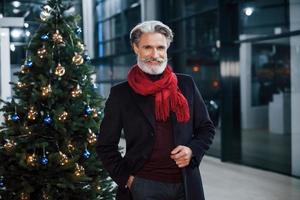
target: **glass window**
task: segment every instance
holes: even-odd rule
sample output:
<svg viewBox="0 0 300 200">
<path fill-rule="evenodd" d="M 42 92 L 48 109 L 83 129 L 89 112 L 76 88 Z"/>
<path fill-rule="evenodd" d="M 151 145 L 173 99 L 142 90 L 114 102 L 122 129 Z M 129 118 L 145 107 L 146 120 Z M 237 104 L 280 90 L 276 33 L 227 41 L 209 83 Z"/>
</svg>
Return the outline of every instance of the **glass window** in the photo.
<svg viewBox="0 0 300 200">
<path fill-rule="evenodd" d="M 284 173 L 291 174 L 291 86 L 290 82 L 291 78 L 290 68 L 291 64 L 290 43 L 290 38 L 279 38 L 281 39 L 267 40 L 241 44 L 240 52 L 241 66 L 241 88 L 242 134 L 242 163 Z M 244 61 L 249 60 L 249 62 Z"/>
</svg>

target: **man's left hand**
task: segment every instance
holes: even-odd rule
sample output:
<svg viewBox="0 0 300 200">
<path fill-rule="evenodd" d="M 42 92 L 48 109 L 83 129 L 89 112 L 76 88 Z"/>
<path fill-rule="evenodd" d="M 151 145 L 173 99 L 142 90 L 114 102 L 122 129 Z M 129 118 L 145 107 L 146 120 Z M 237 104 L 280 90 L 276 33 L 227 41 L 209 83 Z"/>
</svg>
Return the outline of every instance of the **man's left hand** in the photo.
<svg viewBox="0 0 300 200">
<path fill-rule="evenodd" d="M 171 157 L 176 163 L 179 168 L 182 168 L 187 166 L 190 162 L 192 155 L 192 150 L 188 147 L 180 145 L 171 151 Z"/>
</svg>

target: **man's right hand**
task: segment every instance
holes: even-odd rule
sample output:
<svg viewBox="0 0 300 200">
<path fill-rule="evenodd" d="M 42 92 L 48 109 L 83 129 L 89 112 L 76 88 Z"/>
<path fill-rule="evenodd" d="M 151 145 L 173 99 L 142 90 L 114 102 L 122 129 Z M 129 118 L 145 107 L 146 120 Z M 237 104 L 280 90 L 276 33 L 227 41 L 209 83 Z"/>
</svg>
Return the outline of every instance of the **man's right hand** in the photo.
<svg viewBox="0 0 300 200">
<path fill-rule="evenodd" d="M 134 179 L 134 176 L 130 175 L 127 182 L 127 187 L 130 189 Z"/>
</svg>

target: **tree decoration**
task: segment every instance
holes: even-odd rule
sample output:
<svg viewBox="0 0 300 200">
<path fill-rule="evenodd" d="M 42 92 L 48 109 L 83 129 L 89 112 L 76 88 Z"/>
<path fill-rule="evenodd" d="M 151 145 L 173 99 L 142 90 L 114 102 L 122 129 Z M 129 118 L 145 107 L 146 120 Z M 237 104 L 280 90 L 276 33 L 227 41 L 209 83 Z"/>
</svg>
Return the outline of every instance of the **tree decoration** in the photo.
<svg viewBox="0 0 300 200">
<path fill-rule="evenodd" d="M 92 114 L 93 110 L 89 105 L 86 105 L 84 109 L 85 116 L 86 115 L 88 115 Z"/>
<path fill-rule="evenodd" d="M 42 36 L 40 37 L 42 41 L 44 41 L 45 42 L 49 40 L 49 33 L 45 33 L 47 34 L 40 35 Z"/>
<path fill-rule="evenodd" d="M 73 98 L 78 97 L 82 94 L 82 91 L 79 84 L 77 84 L 76 88 L 74 90 L 73 89 L 71 93 L 72 97 L 75 97 Z"/>
<path fill-rule="evenodd" d="M 32 62 L 31 58 L 27 58 L 29 59 L 25 60 L 24 65 L 25 67 L 30 68 L 33 66 L 33 60 Z"/>
<path fill-rule="evenodd" d="M 84 61 L 85 61 L 89 63 L 91 60 L 90 56 L 86 54 L 84 56 Z"/>
<path fill-rule="evenodd" d="M 65 110 L 63 113 L 59 115 L 58 120 L 63 122 L 64 121 L 67 119 L 68 115 L 68 114 Z"/>
<path fill-rule="evenodd" d="M 97 137 L 95 133 L 93 133 L 91 129 L 88 129 L 89 131 L 87 138 L 88 143 L 91 144 L 95 144 L 97 141 Z"/>
<path fill-rule="evenodd" d="M 49 161 L 46 155 L 45 148 L 45 146 L 43 146 L 43 154 L 41 158 L 40 159 L 40 163 L 45 166 L 46 165 L 47 165 Z"/>
<path fill-rule="evenodd" d="M 44 118 L 43 120 L 45 125 L 50 125 L 51 124 L 53 120 L 49 114 L 47 114 Z"/>
<path fill-rule="evenodd" d="M 32 154 L 27 156 L 26 161 L 27 165 L 32 166 L 30 167 L 35 167 L 37 163 L 37 157 L 35 153 Z"/>
<path fill-rule="evenodd" d="M 76 25 L 75 32 L 77 35 L 78 35 L 82 33 L 82 31 L 81 27 L 77 26 Z"/>
<path fill-rule="evenodd" d="M 28 119 L 31 120 L 35 120 L 38 114 L 36 110 L 35 110 L 33 106 L 31 106 L 29 111 L 28 114 Z"/>
<path fill-rule="evenodd" d="M 20 119 L 19 115 L 17 115 L 19 114 L 15 112 L 11 117 L 11 120 L 14 122 L 18 122 Z"/>
<path fill-rule="evenodd" d="M 20 195 L 20 200 L 30 200 L 30 195 L 26 192 L 21 192 Z"/>
<path fill-rule="evenodd" d="M 16 142 L 15 142 L 12 140 L 7 139 L 5 145 L 4 143 L 4 148 L 8 151 L 9 151 L 17 145 Z"/>
<path fill-rule="evenodd" d="M 0 190 L 5 188 L 4 177 L 2 176 L 0 176 Z"/>
<path fill-rule="evenodd" d="M 42 96 L 46 97 L 49 96 L 52 91 L 51 85 L 49 83 L 48 85 L 41 88 L 42 94 Z"/>
<path fill-rule="evenodd" d="M 37 54 L 41 60 L 42 59 L 45 58 L 47 54 L 47 51 L 45 47 L 41 47 L 43 48 L 39 48 L 37 51 Z"/>
<path fill-rule="evenodd" d="M 87 148 L 86 148 L 83 153 L 83 157 L 86 159 L 88 159 L 89 158 L 91 154 L 88 150 Z"/>
<path fill-rule="evenodd" d="M 82 29 L 77 25 L 82 23 L 79 15 L 73 17 L 73 12 L 69 12 L 73 1 L 59 0 L 44 0 L 48 2 L 41 6 L 41 11 L 34 19 L 38 18 L 36 32 L 31 34 L 25 50 L 24 60 L 17 75 L 17 81 L 11 83 L 13 91 L 13 99 L 3 103 L 0 109 L 5 119 L 0 126 L 0 199 L 14 200 L 27 199 L 53 200 L 58 199 L 70 199 L 93 200 L 98 199 L 115 200 L 115 186 L 109 177 L 101 162 L 95 155 L 97 136 L 92 131 L 98 130 L 102 117 L 97 110 L 103 110 L 103 98 L 99 94 L 97 90 L 92 88 L 92 75 L 96 74 L 95 67 L 90 64 L 86 48 L 81 37 Z M 89 117 L 84 117 L 87 113 Z M 87 103 L 83 102 L 88 99 Z"/>
<path fill-rule="evenodd" d="M 52 37 L 52 40 L 57 44 L 63 43 L 64 42 L 63 39 L 62 35 L 60 34 L 59 30 L 56 30 Z"/>
<path fill-rule="evenodd" d="M 28 73 L 30 71 L 28 67 L 25 67 L 25 65 L 21 65 L 21 73 L 24 74 Z"/>
<path fill-rule="evenodd" d="M 60 151 L 59 154 L 60 158 L 59 159 L 60 165 L 63 166 L 69 163 L 69 159 L 68 158 L 65 154 Z"/>
<path fill-rule="evenodd" d="M 80 54 L 76 53 L 75 54 L 72 59 L 72 62 L 76 65 L 78 66 L 79 65 L 83 64 L 84 60 L 82 56 Z"/>
<path fill-rule="evenodd" d="M 71 141 L 70 140 L 67 146 L 69 151 L 71 151 L 71 152 L 75 150 L 75 148 Z"/>
<path fill-rule="evenodd" d="M 17 87 L 20 89 L 25 87 L 26 85 L 26 84 L 21 82 L 17 82 Z"/>
<path fill-rule="evenodd" d="M 85 170 L 83 166 L 82 166 L 77 163 L 75 163 L 75 171 L 74 172 L 75 176 L 79 177 L 84 175 L 85 174 Z"/>
<path fill-rule="evenodd" d="M 80 51 L 81 52 L 85 51 L 84 50 L 84 44 L 83 44 L 79 41 L 78 41 L 76 46 Z"/>
<path fill-rule="evenodd" d="M 65 68 L 59 63 L 58 63 L 55 69 L 55 75 L 56 75 L 60 77 L 64 75 L 65 73 Z"/>
</svg>

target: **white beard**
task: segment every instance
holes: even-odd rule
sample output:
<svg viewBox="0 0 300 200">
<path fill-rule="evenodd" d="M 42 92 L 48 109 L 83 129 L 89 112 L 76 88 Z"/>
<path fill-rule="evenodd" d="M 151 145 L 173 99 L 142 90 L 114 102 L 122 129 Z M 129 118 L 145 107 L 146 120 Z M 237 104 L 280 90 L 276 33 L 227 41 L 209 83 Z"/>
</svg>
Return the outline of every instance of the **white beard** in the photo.
<svg viewBox="0 0 300 200">
<path fill-rule="evenodd" d="M 163 59 L 165 60 L 161 63 L 157 65 L 149 65 L 138 57 L 137 58 L 137 64 L 140 69 L 145 73 L 152 75 L 155 75 L 162 74 L 165 69 L 167 65 L 168 59 Z"/>
</svg>

